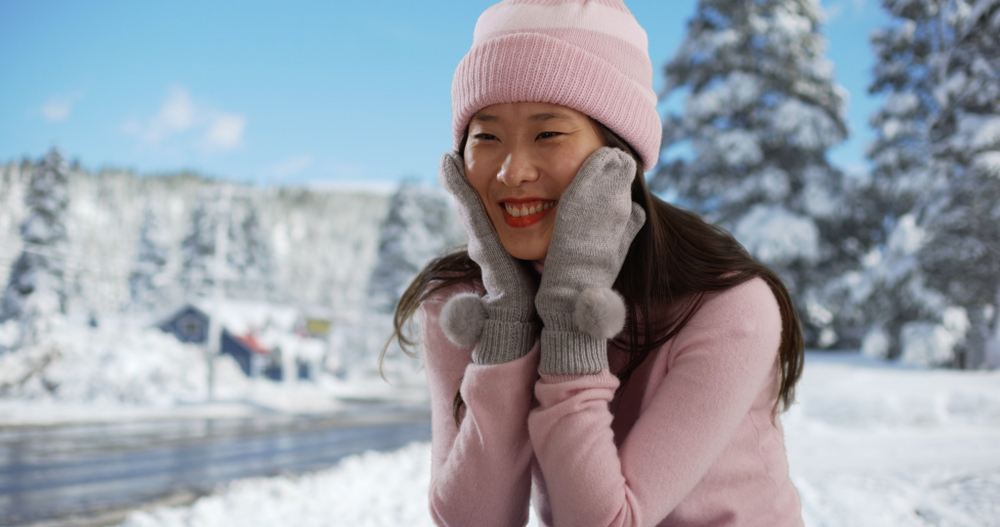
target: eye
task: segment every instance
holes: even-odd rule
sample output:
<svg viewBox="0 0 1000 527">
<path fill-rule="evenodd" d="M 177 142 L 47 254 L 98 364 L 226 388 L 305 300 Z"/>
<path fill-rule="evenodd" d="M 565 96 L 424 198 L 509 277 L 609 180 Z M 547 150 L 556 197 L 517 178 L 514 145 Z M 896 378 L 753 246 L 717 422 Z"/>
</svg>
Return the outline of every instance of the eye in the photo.
<svg viewBox="0 0 1000 527">
<path fill-rule="evenodd" d="M 540 139 L 546 139 L 554 137 L 559 135 L 563 135 L 559 132 L 555 132 L 547 131 L 548 132 L 543 132 L 538 135 L 537 138 Z"/>
<path fill-rule="evenodd" d="M 475 138 L 481 140 L 491 140 L 498 139 L 494 135 L 486 133 L 479 133 L 472 136 Z"/>
</svg>

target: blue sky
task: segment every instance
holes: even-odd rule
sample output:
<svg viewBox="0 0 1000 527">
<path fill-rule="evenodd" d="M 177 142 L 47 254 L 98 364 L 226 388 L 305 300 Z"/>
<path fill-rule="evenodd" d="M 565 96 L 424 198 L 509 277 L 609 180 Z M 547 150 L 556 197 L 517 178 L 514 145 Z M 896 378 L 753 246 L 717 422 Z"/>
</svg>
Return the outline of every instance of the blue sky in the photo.
<svg viewBox="0 0 1000 527">
<path fill-rule="evenodd" d="M 27 157 L 37 158 L 55 144 L 87 168 L 118 167 L 153 173 L 193 170 L 209 176 L 262 184 L 294 184 L 310 182 L 395 181 L 405 177 L 435 182 L 438 157 L 450 147 L 450 83 L 455 66 L 470 46 L 476 18 L 493 0 L 321 2 L 290 1 L 279 3 L 174 0 L 170 2 L 37 0 L 0 0 L 0 163 Z M 851 139 L 831 152 L 831 161 L 851 172 L 865 166 L 864 146 L 873 136 L 866 122 L 880 102 L 866 93 L 874 58 L 867 36 L 888 19 L 874 0 L 824 0 L 828 18 L 825 30 L 837 81 L 849 91 Z M 694 0 L 625 0 L 648 34 L 657 87 L 663 86 L 662 65 L 673 56 L 696 4 Z"/>
</svg>

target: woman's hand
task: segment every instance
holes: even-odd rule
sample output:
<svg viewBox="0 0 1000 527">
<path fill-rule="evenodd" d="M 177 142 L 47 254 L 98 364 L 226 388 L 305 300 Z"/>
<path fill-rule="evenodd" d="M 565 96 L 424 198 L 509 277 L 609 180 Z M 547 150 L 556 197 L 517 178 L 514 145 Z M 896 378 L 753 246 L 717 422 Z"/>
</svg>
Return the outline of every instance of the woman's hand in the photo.
<svg viewBox="0 0 1000 527">
<path fill-rule="evenodd" d="M 545 260 L 545 266 L 535 305 L 543 322 L 540 371 L 549 374 L 577 374 L 596 373 L 607 367 L 606 340 L 621 331 L 625 319 L 625 306 L 620 296 L 611 290 L 633 239 L 645 222 L 645 211 L 631 199 L 631 185 L 636 173 L 636 165 L 631 156 L 619 149 L 602 147 L 588 158 L 559 200 L 552 238 Z"/>
<path fill-rule="evenodd" d="M 468 183 L 464 171 L 464 161 L 454 153 L 445 153 L 440 161 L 439 179 L 443 187 L 454 196 L 456 212 L 469 237 L 468 254 L 482 268 L 482 281 L 487 294 L 481 298 L 471 293 L 457 295 L 448 301 L 441 311 L 441 327 L 450 341 L 463 346 L 477 345 L 473 353 L 473 361 L 480 364 L 496 364 L 516 359 L 528 353 L 537 334 L 534 299 L 538 281 L 524 263 L 510 256 L 503 246 L 475 189 Z"/>
</svg>

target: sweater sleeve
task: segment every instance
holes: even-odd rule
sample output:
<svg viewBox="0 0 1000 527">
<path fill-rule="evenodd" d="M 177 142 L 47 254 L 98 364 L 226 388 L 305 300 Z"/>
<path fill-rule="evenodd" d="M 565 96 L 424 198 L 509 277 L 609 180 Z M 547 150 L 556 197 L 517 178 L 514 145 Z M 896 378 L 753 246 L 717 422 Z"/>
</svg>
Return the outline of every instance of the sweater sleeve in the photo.
<svg viewBox="0 0 1000 527">
<path fill-rule="evenodd" d="M 619 382 L 607 369 L 593 375 L 542 375 L 534 390 L 540 404 L 529 416 L 530 436 L 548 492 L 554 526 L 649 526 L 659 524 L 697 484 L 729 442 L 759 393 L 769 381 L 780 341 L 781 319 L 777 303 L 765 281 L 758 278 L 707 298 L 695 316 L 661 353 L 669 353 L 668 371 L 624 441 L 616 449 L 609 406 Z"/>
<path fill-rule="evenodd" d="M 438 325 L 440 311 L 445 301 L 457 291 L 450 290 L 447 295 L 436 295 L 421 304 L 421 329 L 425 364 L 430 390 L 432 417 L 432 468 L 429 500 L 432 518 L 440 526 L 503 526 L 524 525 L 527 521 L 531 482 L 530 467 L 532 452 L 527 429 L 527 419 L 532 400 L 532 389 L 538 376 L 538 344 L 525 356 L 503 364 L 481 365 L 471 363 L 472 347 L 461 348 L 447 340 Z M 459 424 L 454 420 L 453 403 L 459 388 L 464 401 L 463 415 Z"/>
</svg>

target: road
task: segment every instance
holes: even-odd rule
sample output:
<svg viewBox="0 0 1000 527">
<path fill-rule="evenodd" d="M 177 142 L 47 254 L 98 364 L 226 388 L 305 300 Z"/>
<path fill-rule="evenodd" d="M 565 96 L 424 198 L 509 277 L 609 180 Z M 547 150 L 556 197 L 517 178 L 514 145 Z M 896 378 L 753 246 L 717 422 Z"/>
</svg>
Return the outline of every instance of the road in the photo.
<svg viewBox="0 0 1000 527">
<path fill-rule="evenodd" d="M 311 416 L 268 415 L 244 418 L 134 421 L 122 423 L 0 428 L 0 526 L 27 525 L 49 520 L 126 508 L 182 492 L 198 494 L 208 492 L 218 484 L 235 478 L 304 472 L 330 466 L 344 456 L 371 449 L 388 450 L 431 437 L 428 410 L 378 404 L 360 404 L 333 415 Z"/>
</svg>

